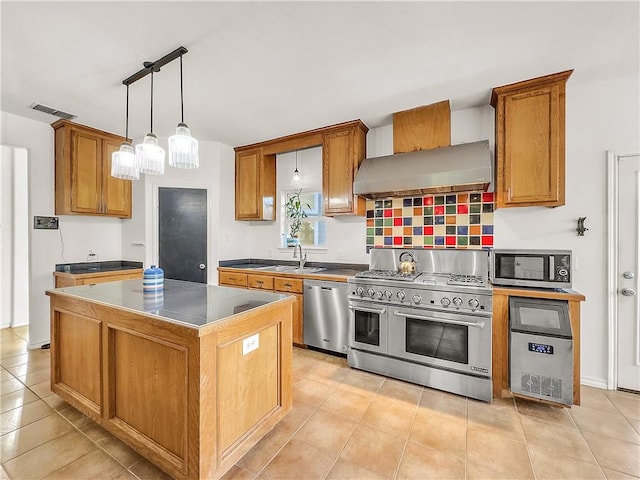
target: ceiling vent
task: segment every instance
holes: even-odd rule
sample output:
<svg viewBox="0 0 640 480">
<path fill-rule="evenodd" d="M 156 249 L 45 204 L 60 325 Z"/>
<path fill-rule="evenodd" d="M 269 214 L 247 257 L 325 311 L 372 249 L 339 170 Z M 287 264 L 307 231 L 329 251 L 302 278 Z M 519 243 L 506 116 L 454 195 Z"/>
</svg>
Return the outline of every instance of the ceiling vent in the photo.
<svg viewBox="0 0 640 480">
<path fill-rule="evenodd" d="M 33 103 L 31 106 L 32 109 L 49 114 L 65 119 L 69 120 L 73 119 L 77 117 L 77 115 L 72 114 L 62 111 L 56 109 L 51 107 L 36 103 Z"/>
</svg>

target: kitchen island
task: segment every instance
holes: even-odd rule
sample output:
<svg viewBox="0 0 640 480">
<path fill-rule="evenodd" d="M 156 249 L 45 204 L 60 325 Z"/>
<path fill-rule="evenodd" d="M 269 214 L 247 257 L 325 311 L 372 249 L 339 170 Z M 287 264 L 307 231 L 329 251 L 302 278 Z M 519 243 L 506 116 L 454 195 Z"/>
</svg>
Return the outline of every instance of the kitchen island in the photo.
<svg viewBox="0 0 640 480">
<path fill-rule="evenodd" d="M 172 476 L 179 479 L 219 478 L 274 426 L 290 410 L 292 403 L 292 358 L 291 319 L 295 297 L 273 293 L 213 286 L 165 279 L 163 294 L 143 294 L 141 279 L 84 286 L 61 288 L 46 291 L 51 299 L 51 389 L 90 418 L 101 425 Z"/>
</svg>

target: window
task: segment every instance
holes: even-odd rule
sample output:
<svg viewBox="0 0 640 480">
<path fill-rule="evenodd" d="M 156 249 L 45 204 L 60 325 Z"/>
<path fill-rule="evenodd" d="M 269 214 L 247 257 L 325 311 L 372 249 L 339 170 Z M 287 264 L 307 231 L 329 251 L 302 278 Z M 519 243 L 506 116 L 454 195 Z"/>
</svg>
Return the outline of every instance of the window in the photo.
<svg viewBox="0 0 640 480">
<path fill-rule="evenodd" d="M 281 227 L 282 247 L 292 247 L 299 241 L 302 246 L 315 247 L 325 247 L 326 243 L 326 221 L 322 215 L 322 192 L 312 191 L 288 190 L 281 192 Z M 291 236 L 291 229 L 292 219 L 287 217 L 284 204 L 294 195 L 300 193 L 300 201 L 307 218 L 302 218 L 299 231 L 296 238 Z"/>
</svg>

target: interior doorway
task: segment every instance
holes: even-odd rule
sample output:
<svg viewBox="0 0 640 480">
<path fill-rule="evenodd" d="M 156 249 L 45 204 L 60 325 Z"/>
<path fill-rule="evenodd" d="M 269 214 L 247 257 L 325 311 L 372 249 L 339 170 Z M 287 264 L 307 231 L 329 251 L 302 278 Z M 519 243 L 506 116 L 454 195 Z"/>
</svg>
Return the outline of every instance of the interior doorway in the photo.
<svg viewBox="0 0 640 480">
<path fill-rule="evenodd" d="M 164 278 L 203 283 L 207 283 L 207 190 L 194 188 L 178 188 L 158 187 L 158 253 L 159 265 L 164 271 Z"/>
<path fill-rule="evenodd" d="M 640 391 L 640 300 L 639 295 L 640 253 L 639 249 L 640 227 L 640 154 L 617 155 L 609 153 L 609 310 L 610 333 L 609 344 L 609 375 L 608 388 Z"/>
<path fill-rule="evenodd" d="M 29 214 L 28 191 L 28 152 L 26 148 L 1 145 L 0 166 L 0 310 L 1 328 L 23 326 L 29 324 Z"/>
</svg>

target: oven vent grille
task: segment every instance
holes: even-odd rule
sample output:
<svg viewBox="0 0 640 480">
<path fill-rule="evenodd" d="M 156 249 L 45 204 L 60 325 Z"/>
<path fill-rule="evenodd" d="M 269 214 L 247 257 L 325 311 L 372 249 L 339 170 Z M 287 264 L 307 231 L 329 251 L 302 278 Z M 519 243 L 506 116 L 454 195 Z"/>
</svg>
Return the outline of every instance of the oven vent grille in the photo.
<svg viewBox="0 0 640 480">
<path fill-rule="evenodd" d="M 31 106 L 32 109 L 59 117 L 65 119 L 69 120 L 73 119 L 77 117 L 77 115 L 72 114 L 50 107 L 37 103 L 33 103 Z"/>
<path fill-rule="evenodd" d="M 521 391 L 547 397 L 558 399 L 562 399 L 562 380 L 557 378 L 528 373 L 522 373 L 521 378 Z"/>
</svg>

